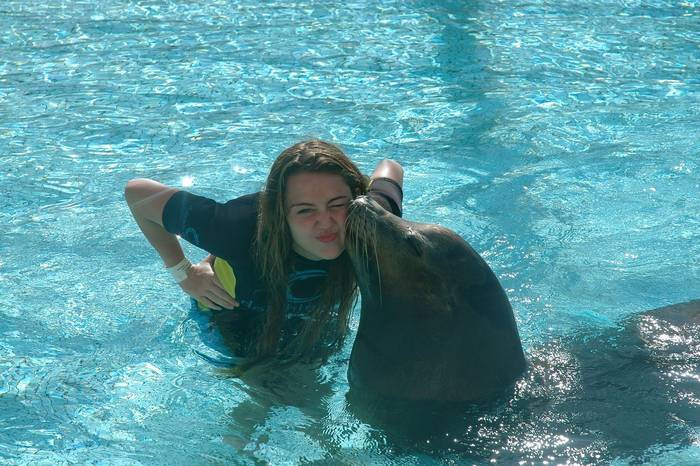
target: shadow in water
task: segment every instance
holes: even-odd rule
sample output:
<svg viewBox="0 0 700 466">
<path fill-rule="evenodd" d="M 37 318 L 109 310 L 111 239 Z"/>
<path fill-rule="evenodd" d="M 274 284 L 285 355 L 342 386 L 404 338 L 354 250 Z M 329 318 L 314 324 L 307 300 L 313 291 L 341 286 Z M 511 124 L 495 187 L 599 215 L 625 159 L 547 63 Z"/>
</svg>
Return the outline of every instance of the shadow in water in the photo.
<svg viewBox="0 0 700 466">
<path fill-rule="evenodd" d="M 700 424 L 700 300 L 632 315 L 613 327 L 587 330 L 553 340 L 529 351 L 529 369 L 510 391 L 497 400 L 479 405 L 426 404 L 370 399 L 362 393 L 348 392 L 343 403 L 342 382 L 346 364 L 344 359 L 332 365 L 331 373 L 320 374 L 330 366 L 317 367 L 297 364 L 286 368 L 253 372 L 240 379 L 239 387 L 245 395 L 229 414 L 231 428 L 225 440 L 243 457 L 256 461 L 272 461 L 280 445 L 294 445 L 299 462 L 342 457 L 346 452 L 346 439 L 361 431 L 362 444 L 374 446 L 378 459 L 422 455 L 462 462 L 484 463 L 492 460 L 514 462 L 525 460 L 589 464 L 606 463 L 616 458 L 655 461 L 655 449 L 679 450 L 697 442 L 697 432 Z M 207 359 L 225 367 L 232 361 L 222 357 L 227 351 L 222 341 L 210 342 L 205 334 L 198 339 L 212 352 Z M 210 316 L 202 316 L 202 326 Z M 202 354 L 205 348 L 192 348 Z"/>
<path fill-rule="evenodd" d="M 531 352 L 529 372 L 518 382 L 510 396 L 483 405 L 423 404 L 368 400 L 360 394 L 348 393 L 347 408 L 361 420 L 378 427 L 396 452 L 419 452 L 467 461 L 485 462 L 493 459 L 501 461 L 540 460 L 578 462 L 588 464 L 607 462 L 615 458 L 642 458 L 658 446 L 684 448 L 697 441 L 695 431 L 700 424 L 700 300 L 634 315 L 622 321 L 618 327 L 580 333 L 552 342 Z"/>
</svg>

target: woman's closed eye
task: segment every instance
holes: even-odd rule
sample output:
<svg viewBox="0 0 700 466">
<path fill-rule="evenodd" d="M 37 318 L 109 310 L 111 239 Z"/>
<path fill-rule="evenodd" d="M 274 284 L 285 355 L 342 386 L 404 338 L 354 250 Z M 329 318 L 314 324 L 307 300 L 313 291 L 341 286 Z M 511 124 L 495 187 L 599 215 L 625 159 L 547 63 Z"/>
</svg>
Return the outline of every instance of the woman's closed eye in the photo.
<svg viewBox="0 0 700 466">
<path fill-rule="evenodd" d="M 315 213 L 318 209 L 311 207 L 303 207 L 295 210 L 293 214 L 305 216 Z M 345 202 L 340 203 L 335 203 L 328 206 L 328 209 L 335 211 L 343 209 L 347 209 L 349 203 Z"/>
</svg>

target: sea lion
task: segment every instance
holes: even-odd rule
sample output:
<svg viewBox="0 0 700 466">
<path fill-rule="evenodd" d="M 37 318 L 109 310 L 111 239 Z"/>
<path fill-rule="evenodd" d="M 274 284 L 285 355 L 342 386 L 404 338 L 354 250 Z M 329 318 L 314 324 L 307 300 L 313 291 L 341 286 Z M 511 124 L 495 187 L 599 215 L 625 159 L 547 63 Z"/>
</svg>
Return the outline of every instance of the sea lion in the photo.
<svg viewBox="0 0 700 466">
<path fill-rule="evenodd" d="M 399 400 L 473 402 L 495 398 L 515 382 L 524 371 L 526 364 L 512 309 L 505 293 L 494 273 L 477 252 L 452 230 L 436 225 L 414 223 L 391 214 L 370 198 L 361 195 L 351 203 L 346 224 L 346 248 L 353 265 L 361 295 L 361 316 L 349 363 L 348 378 L 351 390 Z"/>
</svg>

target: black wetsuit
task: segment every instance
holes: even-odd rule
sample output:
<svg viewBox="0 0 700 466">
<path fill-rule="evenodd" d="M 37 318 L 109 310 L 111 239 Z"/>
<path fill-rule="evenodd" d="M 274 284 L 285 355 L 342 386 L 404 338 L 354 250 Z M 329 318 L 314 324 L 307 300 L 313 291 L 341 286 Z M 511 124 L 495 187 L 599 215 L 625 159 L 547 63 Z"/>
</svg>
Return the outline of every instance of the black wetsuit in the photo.
<svg viewBox="0 0 700 466">
<path fill-rule="evenodd" d="M 226 320 L 232 322 L 234 334 L 227 339 L 234 340 L 241 356 L 249 352 L 249 345 L 260 332 L 267 306 L 267 292 L 264 281 L 256 267 L 253 250 L 260 193 L 250 194 L 222 203 L 184 191 L 179 191 L 168 200 L 163 211 L 163 225 L 168 232 L 179 235 L 187 241 L 219 258 L 226 260 L 233 270 L 236 280 L 235 297 L 241 306 L 234 310 L 221 311 L 220 315 L 225 315 Z M 286 318 L 282 334 L 283 339 L 289 338 L 298 331 L 302 322 L 308 318 L 310 310 L 318 303 L 324 289 L 329 267 L 334 260 L 310 260 L 293 252 L 292 270 L 288 276 Z M 374 179 L 368 194 L 390 212 L 400 216 L 403 193 L 398 184 L 387 178 Z M 327 340 L 325 344 L 333 344 Z"/>
</svg>

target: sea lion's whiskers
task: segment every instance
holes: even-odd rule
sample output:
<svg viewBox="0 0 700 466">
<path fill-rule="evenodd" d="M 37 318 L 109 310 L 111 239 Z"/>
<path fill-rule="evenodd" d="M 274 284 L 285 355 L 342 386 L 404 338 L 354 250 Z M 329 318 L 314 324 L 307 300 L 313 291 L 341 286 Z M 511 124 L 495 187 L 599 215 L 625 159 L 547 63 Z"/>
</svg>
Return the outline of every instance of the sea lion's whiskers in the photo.
<svg viewBox="0 0 700 466">
<path fill-rule="evenodd" d="M 361 197 L 354 200 L 351 205 L 346 222 L 347 238 L 350 240 L 347 245 L 349 250 L 348 252 L 354 257 L 359 269 L 359 274 L 363 276 L 370 276 L 369 271 L 369 265 L 370 255 L 374 254 L 374 259 L 377 272 L 377 277 L 380 303 L 381 305 L 381 276 L 377 254 L 371 247 L 376 247 L 377 214 L 373 210 L 369 208 L 367 198 Z"/>
</svg>

